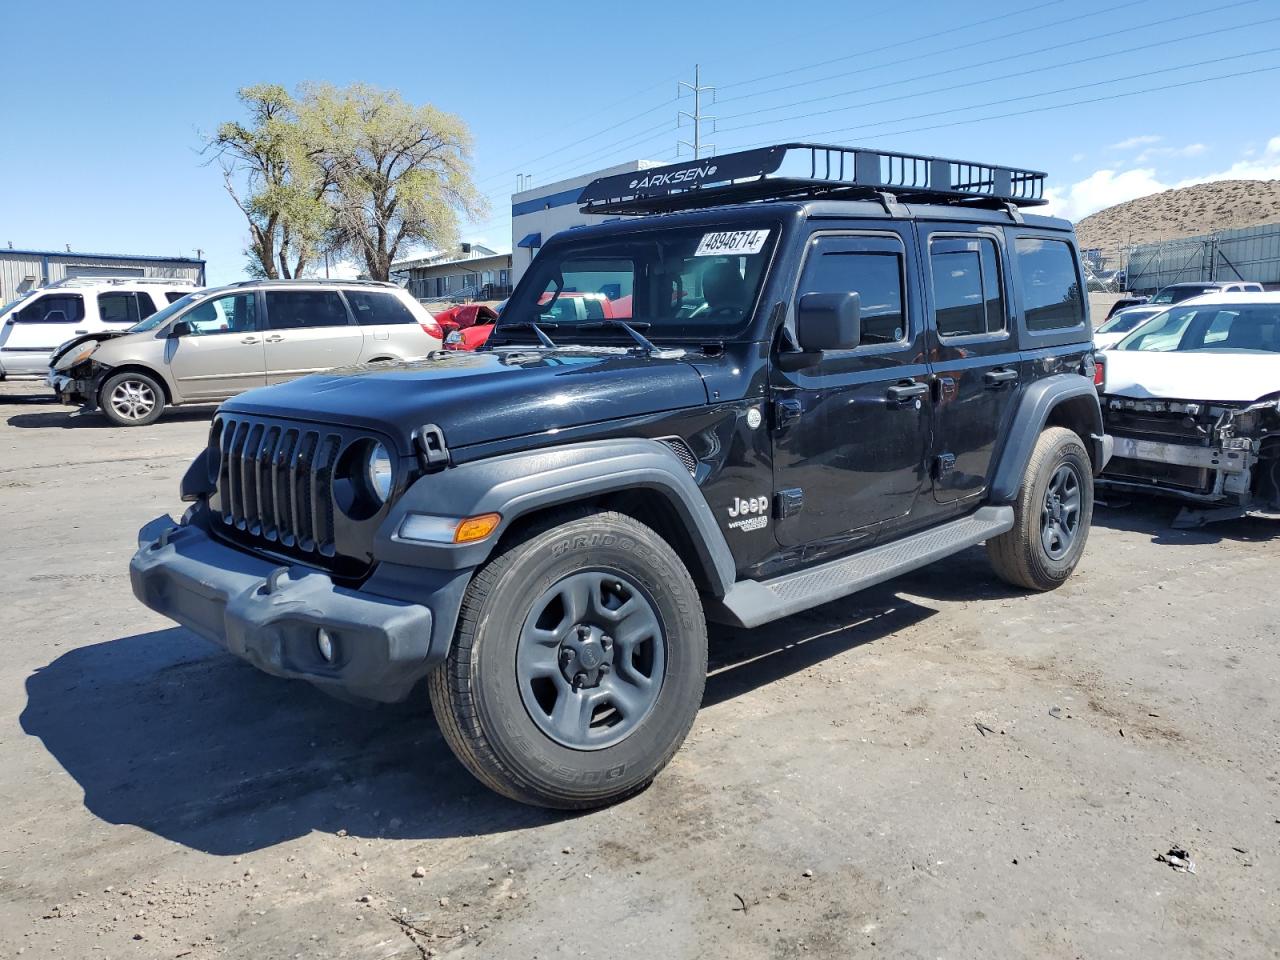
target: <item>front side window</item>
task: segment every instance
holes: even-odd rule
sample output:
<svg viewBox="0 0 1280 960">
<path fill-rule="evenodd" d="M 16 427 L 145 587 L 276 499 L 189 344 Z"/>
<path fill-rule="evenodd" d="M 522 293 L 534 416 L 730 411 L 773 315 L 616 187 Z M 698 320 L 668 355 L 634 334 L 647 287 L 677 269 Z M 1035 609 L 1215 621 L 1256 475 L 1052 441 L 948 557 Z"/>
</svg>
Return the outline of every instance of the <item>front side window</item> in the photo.
<svg viewBox="0 0 1280 960">
<path fill-rule="evenodd" d="M 1075 257 L 1070 244 L 1064 241 L 1020 236 L 1015 242 L 1027 330 L 1035 332 L 1072 328 L 1083 325 L 1085 314 L 1081 287 Z"/>
<path fill-rule="evenodd" d="M 40 297 L 14 314 L 11 319 L 16 323 L 76 323 L 83 319 L 85 314 L 83 298 L 78 294 L 51 294 Z"/>
<path fill-rule="evenodd" d="M 313 291 L 267 291 L 266 296 L 266 307 L 268 327 L 272 329 L 296 329 L 318 327 L 346 326 L 349 322 L 347 312 L 340 296 L 336 291 L 317 290 Z"/>
<path fill-rule="evenodd" d="M 906 336 L 903 290 L 904 256 L 900 241 L 887 238 L 854 238 L 829 236 L 819 238 L 814 242 L 806 263 L 798 292 L 798 298 L 810 293 L 836 293 L 855 292 L 859 294 L 861 327 L 860 346 L 901 342 Z"/>
<path fill-rule="evenodd" d="M 1198 305 L 1176 306 L 1141 326 L 1118 344 L 1115 349 L 1148 352 L 1193 352 L 1280 353 L 1280 304 L 1233 304 L 1229 305 Z"/>
<path fill-rule="evenodd" d="M 412 324 L 418 322 L 407 306 L 394 294 L 363 291 L 346 291 L 346 297 L 358 323 L 362 326 L 370 326 L 400 324 Z"/>
<path fill-rule="evenodd" d="M 240 293 L 207 300 L 200 303 L 182 317 L 189 327 L 189 335 L 199 336 L 234 333 L 256 332 L 256 296 L 252 293 Z"/>
<path fill-rule="evenodd" d="M 930 244 L 930 258 L 937 330 L 942 337 L 955 337 L 999 332 L 1005 329 L 1005 311 L 995 242 L 989 237 L 969 238 L 934 238 Z"/>
<path fill-rule="evenodd" d="M 139 312 L 137 295 L 131 292 L 114 292 L 98 294 L 97 301 L 100 319 L 105 323 L 112 324 L 127 324 L 131 326 L 138 323 L 141 319 Z"/>
<path fill-rule="evenodd" d="M 556 340 L 565 340 L 564 326 L 613 318 L 626 319 L 651 337 L 698 338 L 728 338 L 743 331 L 751 319 L 778 232 L 776 228 L 718 230 L 683 228 L 633 234 L 596 241 L 569 242 L 542 248 L 502 315 L 503 320 L 555 323 L 563 328 Z"/>
</svg>

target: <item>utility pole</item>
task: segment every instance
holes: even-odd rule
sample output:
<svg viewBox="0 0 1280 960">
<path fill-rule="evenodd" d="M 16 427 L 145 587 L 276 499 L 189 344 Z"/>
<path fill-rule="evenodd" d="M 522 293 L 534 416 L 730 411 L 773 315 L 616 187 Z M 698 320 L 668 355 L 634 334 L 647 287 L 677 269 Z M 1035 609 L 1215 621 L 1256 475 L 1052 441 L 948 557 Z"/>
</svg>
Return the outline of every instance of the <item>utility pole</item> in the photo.
<svg viewBox="0 0 1280 960">
<path fill-rule="evenodd" d="M 694 159 L 699 159 L 703 150 L 713 153 L 716 145 L 702 142 L 701 125 L 704 121 L 712 121 L 714 133 L 714 122 L 716 118 L 702 113 L 702 96 L 704 92 L 711 92 L 713 103 L 715 87 L 701 84 L 700 65 L 695 64 L 695 81 L 691 84 L 684 81 L 679 82 L 679 90 L 687 88 L 693 93 L 694 101 L 693 113 L 679 110 L 677 121 L 679 127 L 683 125 L 682 120 L 687 117 L 692 123 L 693 130 L 692 141 L 678 140 L 677 157 L 681 146 L 689 147 L 693 151 Z"/>
</svg>

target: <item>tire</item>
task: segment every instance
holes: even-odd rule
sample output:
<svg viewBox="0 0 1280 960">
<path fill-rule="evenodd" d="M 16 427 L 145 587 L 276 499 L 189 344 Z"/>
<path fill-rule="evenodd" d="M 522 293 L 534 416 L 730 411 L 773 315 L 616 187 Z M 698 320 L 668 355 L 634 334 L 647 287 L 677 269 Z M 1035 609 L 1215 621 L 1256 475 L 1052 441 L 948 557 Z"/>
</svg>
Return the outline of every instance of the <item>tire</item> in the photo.
<svg viewBox="0 0 1280 960">
<path fill-rule="evenodd" d="M 150 375 L 139 371 L 126 371 L 109 377 L 102 386 L 99 399 L 99 407 L 110 422 L 117 426 L 129 427 L 144 426 L 155 422 L 162 415 L 165 405 L 164 389 L 157 379 Z"/>
<path fill-rule="evenodd" d="M 1014 507 L 1015 519 L 1013 529 L 987 542 L 988 553 L 997 575 L 1010 584 L 1036 591 L 1052 590 L 1064 583 L 1074 571 L 1087 542 L 1094 504 L 1093 466 L 1079 435 L 1063 427 L 1049 427 L 1042 432 L 1030 457 Z"/>
<path fill-rule="evenodd" d="M 559 513 L 533 527 L 479 570 L 465 594 L 454 644 L 446 661 L 429 675 L 430 700 L 446 741 L 463 765 L 486 786 L 521 803 L 561 809 L 585 809 L 613 803 L 644 789 L 671 758 L 688 734 L 701 703 L 707 668 L 706 628 L 697 588 L 677 554 L 650 528 L 621 513 Z"/>
</svg>

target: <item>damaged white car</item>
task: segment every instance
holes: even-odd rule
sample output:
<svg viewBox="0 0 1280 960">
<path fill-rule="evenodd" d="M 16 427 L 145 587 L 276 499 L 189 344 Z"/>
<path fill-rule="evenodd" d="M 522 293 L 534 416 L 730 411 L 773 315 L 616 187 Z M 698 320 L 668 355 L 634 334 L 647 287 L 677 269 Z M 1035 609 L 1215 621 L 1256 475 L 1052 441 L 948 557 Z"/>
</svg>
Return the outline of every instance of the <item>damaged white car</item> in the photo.
<svg viewBox="0 0 1280 960">
<path fill-rule="evenodd" d="M 1174 307 L 1148 321 L 1098 357 L 1106 432 L 1114 438 L 1114 454 L 1100 481 L 1108 487 L 1172 495 L 1189 503 L 1174 525 L 1193 526 L 1214 520 L 1253 515 L 1280 518 L 1280 293 L 1211 294 Z"/>
</svg>

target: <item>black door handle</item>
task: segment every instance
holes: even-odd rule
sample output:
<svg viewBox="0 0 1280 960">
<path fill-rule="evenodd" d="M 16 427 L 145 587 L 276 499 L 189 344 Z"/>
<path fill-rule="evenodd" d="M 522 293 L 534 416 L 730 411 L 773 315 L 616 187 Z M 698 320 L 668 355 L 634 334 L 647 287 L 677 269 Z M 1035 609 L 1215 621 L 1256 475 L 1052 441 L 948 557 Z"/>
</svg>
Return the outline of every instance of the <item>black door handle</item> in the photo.
<svg viewBox="0 0 1280 960">
<path fill-rule="evenodd" d="M 1017 382 L 1018 377 L 1018 373 L 1016 369 L 1006 368 L 998 368 L 984 373 L 984 381 L 986 386 L 995 388 L 1007 383 Z"/>
<path fill-rule="evenodd" d="M 927 383 L 912 380 L 889 387 L 886 395 L 891 402 L 900 403 L 913 399 L 922 397 L 930 391 Z"/>
</svg>

